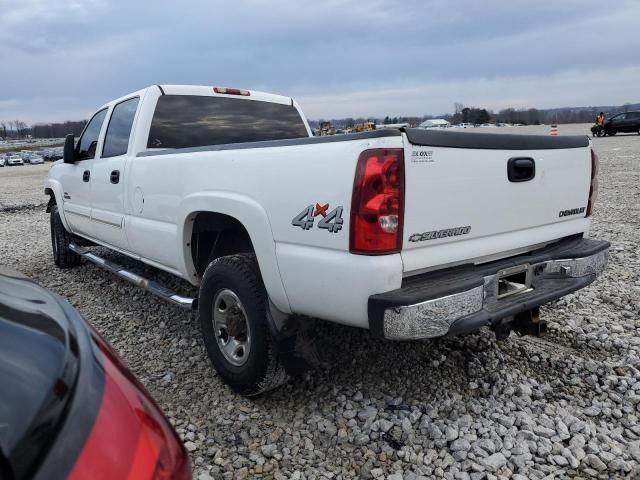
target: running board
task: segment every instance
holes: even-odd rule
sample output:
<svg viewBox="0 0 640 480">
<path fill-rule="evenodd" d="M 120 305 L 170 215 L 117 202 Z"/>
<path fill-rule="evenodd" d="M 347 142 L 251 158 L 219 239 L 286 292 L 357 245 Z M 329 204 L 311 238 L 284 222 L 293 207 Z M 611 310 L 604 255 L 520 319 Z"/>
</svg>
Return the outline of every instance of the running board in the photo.
<svg viewBox="0 0 640 480">
<path fill-rule="evenodd" d="M 197 305 L 197 299 L 181 296 L 164 286 L 128 271 L 122 267 L 115 263 L 104 259 L 92 253 L 86 248 L 80 247 L 74 243 L 70 243 L 68 248 L 72 251 L 85 258 L 103 269 L 115 274 L 121 278 L 179 307 L 186 309 L 195 309 Z"/>
</svg>

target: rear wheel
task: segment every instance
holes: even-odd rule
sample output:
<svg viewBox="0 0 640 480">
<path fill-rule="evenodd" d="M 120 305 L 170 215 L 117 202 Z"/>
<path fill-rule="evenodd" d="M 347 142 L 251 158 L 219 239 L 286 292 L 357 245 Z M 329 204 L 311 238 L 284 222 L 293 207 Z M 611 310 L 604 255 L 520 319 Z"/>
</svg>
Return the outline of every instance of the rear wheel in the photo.
<svg viewBox="0 0 640 480">
<path fill-rule="evenodd" d="M 80 265 L 81 261 L 81 257 L 69 249 L 69 245 L 72 241 L 73 237 L 65 228 L 61 220 L 57 205 L 53 204 L 51 208 L 50 215 L 50 225 L 53 257 L 56 265 L 60 268 L 70 268 Z"/>
<path fill-rule="evenodd" d="M 235 391 L 245 396 L 255 396 L 277 387 L 286 382 L 288 376 L 276 354 L 275 343 L 269 329 L 267 315 L 269 315 L 268 299 L 254 254 L 238 254 L 218 258 L 209 264 L 204 274 L 199 295 L 199 317 L 202 334 L 207 352 L 214 367 L 222 379 Z"/>
</svg>

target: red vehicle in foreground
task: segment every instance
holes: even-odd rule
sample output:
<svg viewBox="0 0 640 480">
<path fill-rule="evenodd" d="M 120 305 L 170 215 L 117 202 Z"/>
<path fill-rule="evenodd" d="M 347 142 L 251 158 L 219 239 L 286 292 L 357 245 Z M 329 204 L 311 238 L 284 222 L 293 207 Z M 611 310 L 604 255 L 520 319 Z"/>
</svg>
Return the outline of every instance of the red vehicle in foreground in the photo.
<svg viewBox="0 0 640 480">
<path fill-rule="evenodd" d="M 191 479 L 191 470 L 187 454 L 181 441 L 150 395 L 111 348 L 66 301 L 18 274 L 0 268 L 0 479 L 16 480 L 25 478 L 48 479 Z"/>
</svg>

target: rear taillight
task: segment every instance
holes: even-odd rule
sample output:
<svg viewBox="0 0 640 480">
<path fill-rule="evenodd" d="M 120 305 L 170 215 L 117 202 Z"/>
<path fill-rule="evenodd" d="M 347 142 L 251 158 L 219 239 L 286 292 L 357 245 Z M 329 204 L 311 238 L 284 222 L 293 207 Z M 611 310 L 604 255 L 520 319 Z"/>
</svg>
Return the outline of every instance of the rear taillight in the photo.
<svg viewBox="0 0 640 480">
<path fill-rule="evenodd" d="M 599 160 L 597 155 L 593 149 L 591 149 L 591 180 L 589 196 L 586 217 L 591 216 L 593 212 L 593 207 L 595 202 L 597 198 L 598 190 L 598 178 L 597 178 L 599 167 Z"/>
<path fill-rule="evenodd" d="M 402 233 L 404 210 L 404 157 L 402 149 L 372 149 L 363 151 L 358 158 L 353 190 L 350 222 L 350 252 L 361 254 L 385 254 L 399 252 L 402 246 Z"/>
<path fill-rule="evenodd" d="M 144 388 L 126 368 L 117 356 L 101 338 L 95 337 L 103 356 L 105 375 L 103 396 L 98 414 L 88 439 L 70 475 L 70 479 L 148 479 L 159 480 L 172 479 L 185 480 L 192 479 L 188 457 L 183 445 L 164 416 Z"/>
</svg>

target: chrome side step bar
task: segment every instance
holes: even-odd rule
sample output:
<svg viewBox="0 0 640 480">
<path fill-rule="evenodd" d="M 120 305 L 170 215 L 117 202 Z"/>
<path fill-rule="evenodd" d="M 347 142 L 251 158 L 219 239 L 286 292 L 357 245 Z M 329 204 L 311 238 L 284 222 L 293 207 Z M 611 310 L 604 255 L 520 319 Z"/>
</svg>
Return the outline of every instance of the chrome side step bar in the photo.
<svg viewBox="0 0 640 480">
<path fill-rule="evenodd" d="M 86 248 L 80 247 L 74 243 L 70 243 L 68 248 L 72 251 L 85 258 L 103 269 L 115 274 L 121 278 L 179 307 L 186 309 L 196 309 L 198 299 L 180 296 L 166 287 L 158 283 L 144 278 L 127 270 L 115 263 L 104 259 L 92 253 Z"/>
</svg>

